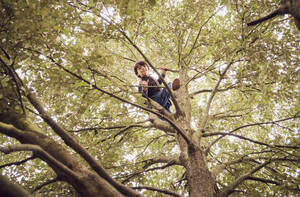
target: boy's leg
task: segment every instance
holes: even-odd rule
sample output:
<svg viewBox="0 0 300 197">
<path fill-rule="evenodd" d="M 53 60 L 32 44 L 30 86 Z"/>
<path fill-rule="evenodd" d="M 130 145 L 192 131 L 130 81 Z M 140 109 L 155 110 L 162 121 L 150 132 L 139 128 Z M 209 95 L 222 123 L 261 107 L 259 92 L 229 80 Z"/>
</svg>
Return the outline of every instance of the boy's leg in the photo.
<svg viewBox="0 0 300 197">
<path fill-rule="evenodd" d="M 169 98 L 170 96 L 168 92 L 164 87 L 161 91 L 152 97 L 150 98 L 155 101 L 165 108 L 166 110 L 170 112 L 170 103 Z"/>
<path fill-rule="evenodd" d="M 170 98 L 170 94 L 169 93 L 166 89 L 167 88 L 163 88 L 160 92 L 152 97 L 150 98 L 155 101 L 165 108 L 167 111 L 171 113 L 170 109 L 171 103 L 169 99 Z M 169 81 L 168 86 L 174 90 L 174 91 L 180 88 L 180 80 L 176 78 L 172 83 L 170 82 Z"/>
<path fill-rule="evenodd" d="M 171 104 L 169 99 L 170 97 L 170 95 L 168 91 L 164 88 L 161 90 L 160 100 L 161 100 L 160 104 L 168 111 L 170 112 L 170 108 Z"/>
</svg>

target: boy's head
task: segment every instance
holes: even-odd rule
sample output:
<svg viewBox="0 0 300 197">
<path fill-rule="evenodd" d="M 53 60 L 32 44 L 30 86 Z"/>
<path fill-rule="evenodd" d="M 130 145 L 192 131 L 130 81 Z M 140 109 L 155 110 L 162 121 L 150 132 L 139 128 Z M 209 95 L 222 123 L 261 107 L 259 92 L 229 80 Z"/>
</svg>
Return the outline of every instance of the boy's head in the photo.
<svg viewBox="0 0 300 197">
<path fill-rule="evenodd" d="M 134 69 L 136 76 L 138 76 L 140 78 L 148 75 L 149 68 L 148 64 L 144 61 L 140 61 L 136 62 L 136 63 L 134 67 Z"/>
</svg>

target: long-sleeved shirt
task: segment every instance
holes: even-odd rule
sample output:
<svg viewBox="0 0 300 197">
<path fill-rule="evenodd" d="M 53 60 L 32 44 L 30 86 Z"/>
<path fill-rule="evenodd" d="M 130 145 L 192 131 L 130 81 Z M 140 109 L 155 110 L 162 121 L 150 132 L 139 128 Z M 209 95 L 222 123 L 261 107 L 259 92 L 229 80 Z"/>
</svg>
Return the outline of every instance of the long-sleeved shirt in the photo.
<svg viewBox="0 0 300 197">
<path fill-rule="evenodd" d="M 152 77 L 150 75 L 149 78 L 148 86 L 155 86 L 153 87 L 148 87 L 147 90 L 143 90 L 143 87 L 141 86 L 139 86 L 139 92 L 143 93 L 143 95 L 144 95 L 151 98 L 154 95 L 158 93 L 161 89 L 160 87 L 156 87 L 162 84 L 162 80 L 160 79 L 156 80 Z M 165 74 L 161 74 L 162 78 L 165 78 Z"/>
</svg>

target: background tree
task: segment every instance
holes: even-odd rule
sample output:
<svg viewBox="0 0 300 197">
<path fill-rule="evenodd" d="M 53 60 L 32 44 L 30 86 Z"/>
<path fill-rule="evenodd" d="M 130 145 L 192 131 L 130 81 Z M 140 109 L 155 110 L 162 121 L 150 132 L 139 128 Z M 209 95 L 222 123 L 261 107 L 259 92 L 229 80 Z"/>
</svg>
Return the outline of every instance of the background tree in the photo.
<svg viewBox="0 0 300 197">
<path fill-rule="evenodd" d="M 299 35 L 290 17 L 284 16 L 250 28 L 245 24 L 252 19 L 270 12 L 280 1 L 199 1 L 154 1 L 127 0 L 117 1 L 16 1 L 0 0 L 0 53 L 1 77 L 0 96 L 0 126 L 1 154 L 1 171 L 12 182 L 18 183 L 34 195 L 53 196 L 59 195 L 68 196 L 215 196 L 296 196 L 299 192 L 299 119 L 300 115 L 299 94 Z M 170 69 L 164 84 L 176 77 L 180 78 L 182 87 L 172 94 L 172 115 L 154 102 L 152 110 L 148 109 L 136 86 L 138 82 L 133 71 L 134 61 L 145 59 L 152 69 L 152 74 L 159 76 L 156 68 L 164 66 Z"/>
</svg>

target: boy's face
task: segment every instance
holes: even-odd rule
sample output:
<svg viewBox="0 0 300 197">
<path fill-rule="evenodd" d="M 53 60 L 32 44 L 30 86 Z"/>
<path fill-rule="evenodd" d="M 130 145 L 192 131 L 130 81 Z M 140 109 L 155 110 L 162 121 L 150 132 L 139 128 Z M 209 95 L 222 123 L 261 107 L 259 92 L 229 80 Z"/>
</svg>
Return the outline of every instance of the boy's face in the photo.
<svg viewBox="0 0 300 197">
<path fill-rule="evenodd" d="M 137 69 L 138 74 L 140 77 L 147 76 L 148 76 L 148 67 L 146 66 L 139 66 Z"/>
</svg>

